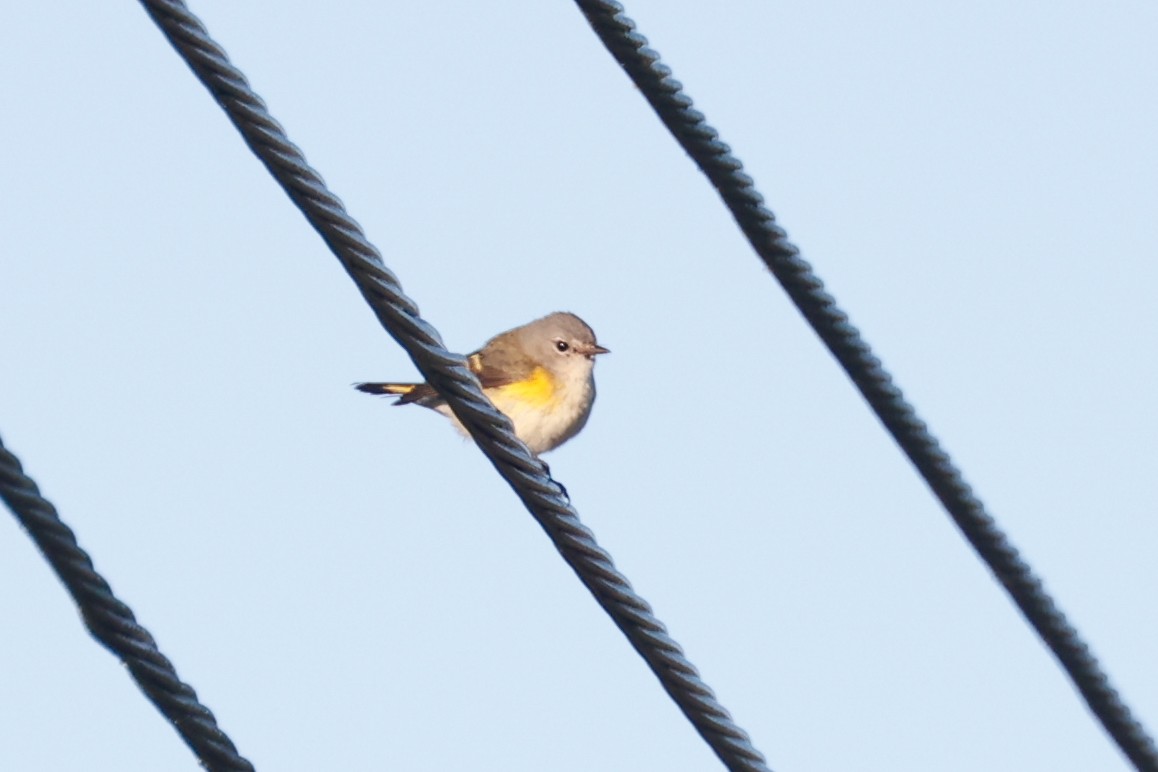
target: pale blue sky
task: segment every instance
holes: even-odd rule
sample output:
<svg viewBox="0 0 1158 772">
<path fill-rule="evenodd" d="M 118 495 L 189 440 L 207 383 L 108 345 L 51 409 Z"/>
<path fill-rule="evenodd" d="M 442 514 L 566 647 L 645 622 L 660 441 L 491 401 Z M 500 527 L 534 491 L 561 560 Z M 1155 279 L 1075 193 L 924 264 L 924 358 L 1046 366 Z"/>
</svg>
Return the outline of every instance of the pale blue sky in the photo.
<svg viewBox="0 0 1158 772">
<path fill-rule="evenodd" d="M 20 457 L 115 587 L 258 770 L 714 770 L 720 765 L 486 460 L 432 412 L 394 409 L 349 388 L 357 380 L 411 377 L 414 368 L 380 328 L 340 268 L 136 3 L 14 4 L 0 32 L 5 158 L 0 314 L 0 436 Z M 579 312 L 613 351 L 596 369 L 600 395 L 585 433 L 548 459 L 582 515 L 776 770 L 1113 770 L 1127 767 L 1056 666 L 745 243 L 713 193 L 569 3 L 266 3 L 200 0 L 193 6 L 366 231 L 451 349 L 467 352 L 493 333 L 559 308 Z M 627 9 L 753 175 L 772 208 L 1097 653 L 1147 726 L 1158 729 L 1158 531 L 1152 487 L 1158 455 L 1154 352 L 1158 184 L 1158 9 L 1151 3 L 725 3 L 705 8 L 636 0 Z M 196 770 L 194 758 L 111 657 L 87 637 L 70 601 L 14 520 L 0 527 L 0 770 Z"/>
</svg>

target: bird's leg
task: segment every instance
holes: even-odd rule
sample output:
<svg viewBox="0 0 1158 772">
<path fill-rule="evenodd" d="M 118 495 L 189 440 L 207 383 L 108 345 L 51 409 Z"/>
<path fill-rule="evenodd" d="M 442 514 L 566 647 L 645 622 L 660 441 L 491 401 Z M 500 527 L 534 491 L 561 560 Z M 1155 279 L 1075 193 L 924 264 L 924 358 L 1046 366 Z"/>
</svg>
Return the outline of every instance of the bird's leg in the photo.
<svg viewBox="0 0 1158 772">
<path fill-rule="evenodd" d="M 551 473 L 548 463 L 544 461 L 540 458 L 539 460 L 542 465 L 543 469 L 546 474 L 560 489 L 564 498 L 570 504 L 570 499 L 569 494 L 565 486 L 560 482 L 554 479 Z"/>
</svg>

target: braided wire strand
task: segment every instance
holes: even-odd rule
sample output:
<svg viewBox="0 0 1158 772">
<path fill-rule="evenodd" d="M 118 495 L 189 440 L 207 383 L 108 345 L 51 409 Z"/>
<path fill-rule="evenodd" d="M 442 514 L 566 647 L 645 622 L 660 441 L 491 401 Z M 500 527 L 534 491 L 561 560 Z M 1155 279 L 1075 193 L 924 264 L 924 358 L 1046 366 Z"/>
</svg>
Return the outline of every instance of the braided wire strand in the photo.
<svg viewBox="0 0 1158 772">
<path fill-rule="evenodd" d="M 1138 769 L 1158 770 L 1158 749 L 1139 721 L 1135 719 L 1088 647 L 981 502 L 869 346 L 780 227 L 744 168 L 672 75 L 620 4 L 611 0 L 575 0 L 597 36 L 642 93 L 666 127 L 712 183 L 749 242 L 832 353 L 970 542 L 1062 665 L 1092 711 L 1123 752 Z"/>
<path fill-rule="evenodd" d="M 219 728 L 211 711 L 200 703 L 193 688 L 181 680 L 170 661 L 160 652 L 151 634 L 137 622 L 132 610 L 114 595 L 108 583 L 96 570 L 89 555 L 80 547 L 74 533 L 60 518 L 54 506 L 42 496 L 36 483 L 25 474 L 18 458 L 6 448 L 0 439 L 0 496 L 30 535 L 80 609 L 85 625 L 93 636 L 124 663 L 141 690 L 171 723 L 205 768 L 214 772 L 252 772 L 254 766 L 239 754 L 231 739 Z"/>
<path fill-rule="evenodd" d="M 718 700 L 645 601 L 634 590 L 578 516 L 544 466 L 513 433 L 510 421 L 490 404 L 462 357 L 447 352 L 436 330 L 421 318 L 415 303 L 404 295 L 397 279 L 384 265 L 379 253 L 272 116 L 246 80 L 183 2 L 176 0 L 140 0 L 146 11 L 225 112 L 253 151 L 338 258 L 387 332 L 403 347 L 425 379 L 439 391 L 480 448 L 546 532 L 561 555 L 647 663 L 664 688 L 729 770 L 768 771 L 764 758 Z"/>
</svg>

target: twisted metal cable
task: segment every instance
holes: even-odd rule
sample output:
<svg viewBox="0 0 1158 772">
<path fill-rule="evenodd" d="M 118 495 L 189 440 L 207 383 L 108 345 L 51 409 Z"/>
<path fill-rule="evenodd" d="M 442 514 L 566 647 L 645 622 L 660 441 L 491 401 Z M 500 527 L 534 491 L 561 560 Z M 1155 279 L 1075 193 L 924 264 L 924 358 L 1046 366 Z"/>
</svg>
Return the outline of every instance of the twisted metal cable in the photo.
<svg viewBox="0 0 1158 772">
<path fill-rule="evenodd" d="M 216 772 L 253 772 L 253 765 L 240 755 L 230 738 L 219 728 L 211 711 L 200 703 L 193 688 L 181 681 L 172 664 L 159 650 L 151 634 L 137 622 L 131 609 L 115 597 L 109 585 L 96 570 L 88 554 L 80 547 L 72 530 L 62 522 L 54 506 L 43 497 L 34 481 L 25 475 L 19 460 L 0 442 L 0 496 L 23 525 L 79 607 L 86 626 L 94 637 L 124 663 L 142 691 L 172 724 L 206 769 Z"/>
<path fill-rule="evenodd" d="M 833 354 L 973 546 L 1065 669 L 1091 710 L 1138 769 L 1158 770 L 1158 749 L 1115 690 L 1088 647 L 972 491 L 962 475 L 863 338 L 780 227 L 738 159 L 700 113 L 645 38 L 615 0 L 575 0 L 598 37 L 643 94 L 660 119 L 713 184 L 750 243 Z"/>
<path fill-rule="evenodd" d="M 514 435 L 510 421 L 487 401 L 463 357 L 447 352 L 436 330 L 420 318 L 416 304 L 403 294 L 397 278 L 384 266 L 380 254 L 268 112 L 266 106 L 184 3 L 177 0 L 140 0 L 147 12 L 229 117 L 254 152 L 342 263 L 386 331 L 402 346 L 426 380 L 440 392 L 481 449 L 553 541 L 558 551 L 656 674 L 664 688 L 728 768 L 755 772 L 769 768 L 744 731 L 735 723 L 645 601 L 638 596 L 605 551 L 601 549 L 544 467 Z"/>
</svg>

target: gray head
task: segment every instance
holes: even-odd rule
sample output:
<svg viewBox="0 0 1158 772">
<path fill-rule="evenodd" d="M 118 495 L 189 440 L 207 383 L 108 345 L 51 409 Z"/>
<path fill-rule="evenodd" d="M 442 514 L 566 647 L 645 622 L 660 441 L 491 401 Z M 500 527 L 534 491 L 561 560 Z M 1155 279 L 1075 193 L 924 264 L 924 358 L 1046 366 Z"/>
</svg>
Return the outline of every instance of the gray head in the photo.
<svg viewBox="0 0 1158 772">
<path fill-rule="evenodd" d="M 596 355 L 608 353 L 608 349 L 598 345 L 594 331 L 578 316 L 565 312 L 556 312 L 528 324 L 514 331 L 523 347 L 537 361 L 544 364 L 553 371 L 590 371 Z"/>
</svg>

